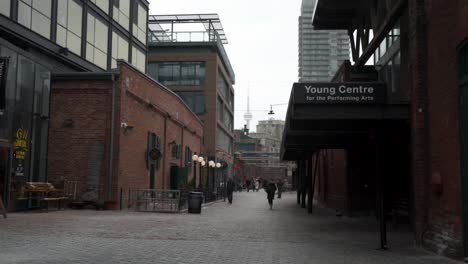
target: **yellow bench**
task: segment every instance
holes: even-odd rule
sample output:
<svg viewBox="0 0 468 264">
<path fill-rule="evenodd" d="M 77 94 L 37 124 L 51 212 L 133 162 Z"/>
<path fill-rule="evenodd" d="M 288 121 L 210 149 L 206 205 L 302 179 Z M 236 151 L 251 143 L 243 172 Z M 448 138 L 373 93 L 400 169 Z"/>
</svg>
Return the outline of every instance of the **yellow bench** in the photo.
<svg viewBox="0 0 468 264">
<path fill-rule="evenodd" d="M 22 196 L 16 199 L 21 200 L 37 199 L 40 201 L 40 205 L 41 209 L 43 208 L 42 204 L 46 203 L 46 207 L 47 213 L 49 208 L 49 202 L 57 201 L 57 206 L 59 211 L 61 207 L 61 202 L 69 198 L 62 195 L 62 190 L 55 188 L 52 183 L 44 182 L 26 182 L 22 190 Z M 36 193 L 36 197 L 32 198 L 31 195 Z M 28 197 L 23 196 L 28 193 Z"/>
</svg>

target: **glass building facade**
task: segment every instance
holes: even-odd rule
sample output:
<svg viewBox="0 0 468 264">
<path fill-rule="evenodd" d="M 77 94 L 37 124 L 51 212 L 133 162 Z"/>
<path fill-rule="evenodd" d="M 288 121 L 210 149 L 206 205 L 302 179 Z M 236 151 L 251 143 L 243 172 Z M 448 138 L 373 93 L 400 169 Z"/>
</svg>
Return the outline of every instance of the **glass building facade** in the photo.
<svg viewBox="0 0 468 264">
<path fill-rule="evenodd" d="M 0 61 L 7 62 L 6 66 L 5 85 L 1 85 L 0 124 L 0 196 L 6 203 L 10 209 L 19 209 L 36 205 L 32 203 L 18 200 L 24 181 L 47 181 L 47 155 L 49 119 L 49 102 L 51 91 L 51 74 L 59 72 L 104 72 L 116 67 L 119 59 L 127 61 L 140 71 L 146 72 L 148 2 L 144 0 L 0 0 Z"/>
<path fill-rule="evenodd" d="M 6 80 L 4 89 L 5 97 L 5 109 L 1 109 L 0 120 L 0 193 L 10 208 L 18 208 L 15 198 L 20 192 L 20 186 L 27 181 L 46 181 L 47 149 L 49 117 L 50 84 L 51 70 L 19 50 L 0 43 L 0 57 L 7 60 Z"/>
<path fill-rule="evenodd" d="M 317 0 L 302 0 L 301 15 L 299 18 L 299 73 L 299 82 L 329 82 L 335 74 L 341 64 L 345 60 L 349 60 L 350 48 L 349 41 L 349 37 L 346 31 L 340 30 L 315 30 L 311 22 L 314 10 L 315 4 Z"/>
<path fill-rule="evenodd" d="M 55 43 L 62 48 L 57 50 L 65 55 L 69 52 L 97 66 L 102 70 L 106 71 L 116 67 L 116 60 L 121 59 L 131 63 L 142 72 L 146 72 L 147 32 L 148 4 L 147 0 L 39 0 L 1 0 L 0 5 L 0 14 L 43 38 Z"/>
</svg>

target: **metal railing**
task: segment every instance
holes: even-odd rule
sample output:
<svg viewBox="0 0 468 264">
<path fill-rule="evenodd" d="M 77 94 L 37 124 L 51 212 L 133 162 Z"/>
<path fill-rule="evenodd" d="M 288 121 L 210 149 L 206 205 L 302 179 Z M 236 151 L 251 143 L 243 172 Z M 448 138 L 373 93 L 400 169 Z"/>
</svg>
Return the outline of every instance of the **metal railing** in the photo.
<svg viewBox="0 0 468 264">
<path fill-rule="evenodd" d="M 180 202 L 181 200 L 180 191 L 176 190 L 157 190 L 149 189 L 143 190 L 137 189 L 139 190 L 129 190 L 127 197 L 123 197 L 122 202 L 126 200 L 128 209 L 133 209 L 140 212 L 179 212 L 181 208 Z"/>
<path fill-rule="evenodd" d="M 175 32 L 159 31 L 149 31 L 149 43 L 153 43 L 176 42 L 217 42 L 219 38 L 215 32 L 210 33 L 203 31 L 179 31 Z"/>
</svg>

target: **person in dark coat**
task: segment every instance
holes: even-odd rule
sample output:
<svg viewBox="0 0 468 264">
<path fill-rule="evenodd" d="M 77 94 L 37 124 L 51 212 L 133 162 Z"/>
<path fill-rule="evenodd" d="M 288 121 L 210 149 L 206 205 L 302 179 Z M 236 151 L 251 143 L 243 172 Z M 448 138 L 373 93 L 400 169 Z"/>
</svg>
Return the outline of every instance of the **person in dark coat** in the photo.
<svg viewBox="0 0 468 264">
<path fill-rule="evenodd" d="M 284 184 L 282 180 L 280 178 L 277 183 L 278 199 L 281 199 L 282 192 L 283 190 L 283 186 Z"/>
<path fill-rule="evenodd" d="M 229 177 L 226 188 L 227 190 L 227 195 L 229 203 L 232 204 L 233 196 L 234 187 L 234 183 L 231 177 L 230 179 Z"/>
<path fill-rule="evenodd" d="M 265 190 L 267 193 L 267 197 L 270 208 L 270 210 L 272 210 L 273 202 L 276 190 L 277 189 L 275 184 L 272 182 L 270 182 L 266 185 Z"/>
</svg>

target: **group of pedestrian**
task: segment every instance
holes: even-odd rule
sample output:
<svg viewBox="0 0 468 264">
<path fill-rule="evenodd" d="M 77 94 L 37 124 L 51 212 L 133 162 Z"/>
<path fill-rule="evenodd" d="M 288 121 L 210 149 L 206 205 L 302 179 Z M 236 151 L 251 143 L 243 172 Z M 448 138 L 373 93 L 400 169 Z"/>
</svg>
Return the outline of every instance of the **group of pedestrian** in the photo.
<svg viewBox="0 0 468 264">
<path fill-rule="evenodd" d="M 271 211 L 273 208 L 273 202 L 275 195 L 276 191 L 278 191 L 278 199 L 281 199 L 281 196 L 284 184 L 282 180 L 277 180 L 279 181 L 275 184 L 273 181 L 269 182 L 264 182 L 263 186 L 267 194 L 267 198 L 270 209 Z M 229 178 L 226 186 L 227 196 L 229 204 L 232 204 L 233 198 L 233 194 L 235 186 L 234 182 L 233 182 L 232 178 Z M 253 191 L 258 191 L 260 186 L 260 184 L 259 180 L 255 180 L 254 183 Z M 249 181 L 246 181 L 247 187 L 248 185 L 247 189 L 249 192 L 249 187 L 251 183 L 250 179 Z"/>
</svg>

